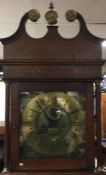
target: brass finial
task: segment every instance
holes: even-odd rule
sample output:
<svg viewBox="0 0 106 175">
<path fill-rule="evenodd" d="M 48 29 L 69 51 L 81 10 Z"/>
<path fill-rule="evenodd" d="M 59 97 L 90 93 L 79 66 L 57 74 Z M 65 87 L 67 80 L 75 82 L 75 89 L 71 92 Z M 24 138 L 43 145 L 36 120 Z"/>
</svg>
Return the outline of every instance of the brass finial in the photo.
<svg viewBox="0 0 106 175">
<path fill-rule="evenodd" d="M 77 16 L 77 12 L 73 10 L 68 10 L 66 13 L 66 18 L 69 22 L 73 22 L 76 18 Z"/>
<path fill-rule="evenodd" d="M 54 6 L 52 2 L 51 2 L 49 6 L 49 10 L 50 9 L 47 13 L 46 11 L 45 17 L 48 22 L 48 24 L 52 25 L 57 23 L 57 20 L 58 16 L 57 12 L 53 10 L 54 8 Z"/>
<path fill-rule="evenodd" d="M 49 9 L 52 10 L 54 9 L 54 6 L 52 2 L 51 2 L 49 6 Z"/>
<path fill-rule="evenodd" d="M 28 17 L 31 21 L 36 22 L 40 17 L 40 13 L 37 11 L 39 10 L 33 9 L 28 12 Z"/>
</svg>

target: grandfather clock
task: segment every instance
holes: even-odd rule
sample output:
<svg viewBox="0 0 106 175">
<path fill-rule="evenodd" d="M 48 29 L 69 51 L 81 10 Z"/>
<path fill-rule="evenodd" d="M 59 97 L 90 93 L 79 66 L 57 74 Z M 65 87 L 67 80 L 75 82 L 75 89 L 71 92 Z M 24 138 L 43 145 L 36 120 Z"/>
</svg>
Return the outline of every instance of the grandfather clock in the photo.
<svg viewBox="0 0 106 175">
<path fill-rule="evenodd" d="M 67 20 L 71 22 L 75 20 L 78 20 L 80 24 L 80 30 L 78 34 L 75 38 L 69 39 L 63 38 L 59 33 L 56 24 L 58 16 L 57 12 L 53 10 L 53 4 L 51 4 L 50 9 L 45 16 L 49 24 L 47 34 L 43 37 L 38 39 L 32 38 L 26 33 L 25 26 L 26 21 L 29 19 L 35 23 L 40 16 L 37 10 L 32 10 L 28 12 L 22 17 L 18 30 L 12 36 L 0 40 L 4 46 L 4 59 L 0 61 L 3 71 L 3 79 L 6 83 L 6 128 L 5 151 L 5 165 L 9 172 L 25 172 L 37 174 L 45 173 L 50 174 L 58 173 L 61 174 L 79 174 L 87 172 L 91 174 L 102 166 L 103 166 L 103 162 L 101 146 L 101 127 L 100 123 L 101 119 L 100 102 L 100 90 L 99 86 L 102 74 L 102 66 L 104 62 L 101 57 L 101 42 L 104 40 L 94 36 L 88 31 L 83 18 L 79 13 L 69 9 L 66 14 Z M 97 163 L 97 167 L 95 167 L 95 159 Z"/>
</svg>

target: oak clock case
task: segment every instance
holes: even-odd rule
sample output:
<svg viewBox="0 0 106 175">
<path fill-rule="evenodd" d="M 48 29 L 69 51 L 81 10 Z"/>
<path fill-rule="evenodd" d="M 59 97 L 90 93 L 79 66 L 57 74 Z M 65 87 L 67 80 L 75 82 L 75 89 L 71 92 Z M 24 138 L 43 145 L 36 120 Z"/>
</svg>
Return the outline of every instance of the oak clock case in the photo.
<svg viewBox="0 0 106 175">
<path fill-rule="evenodd" d="M 3 71 L 3 78 L 6 83 L 6 131 L 5 162 L 5 167 L 11 172 L 29 172 L 34 171 L 35 173 L 52 172 L 69 172 L 73 171 L 79 172 L 79 170 L 89 172 L 95 172 L 95 158 L 97 158 L 98 166 L 103 166 L 103 160 L 101 147 L 100 104 L 99 86 L 101 79 L 103 60 L 101 60 L 101 47 L 100 43 L 104 40 L 94 36 L 88 32 L 83 17 L 78 12 L 67 10 L 66 17 L 69 22 L 77 19 L 80 23 L 80 30 L 78 35 L 72 39 L 66 39 L 61 37 L 58 31 L 58 27 L 52 25 L 57 22 L 58 14 L 53 10 L 53 6 L 51 5 L 51 10 L 46 13 L 46 17 L 50 26 L 47 27 L 48 31 L 44 37 L 37 39 L 29 37 L 25 29 L 25 24 L 28 19 L 32 19 L 34 22 L 38 20 L 40 16 L 37 10 L 28 11 L 22 18 L 18 29 L 15 34 L 7 38 L 1 39 L 1 41 L 4 46 L 4 60 L 0 61 L 0 64 Z M 95 84 L 95 90 L 96 108 L 94 111 L 94 92 L 93 85 Z M 50 18 L 49 14 L 52 10 L 52 17 Z"/>
</svg>

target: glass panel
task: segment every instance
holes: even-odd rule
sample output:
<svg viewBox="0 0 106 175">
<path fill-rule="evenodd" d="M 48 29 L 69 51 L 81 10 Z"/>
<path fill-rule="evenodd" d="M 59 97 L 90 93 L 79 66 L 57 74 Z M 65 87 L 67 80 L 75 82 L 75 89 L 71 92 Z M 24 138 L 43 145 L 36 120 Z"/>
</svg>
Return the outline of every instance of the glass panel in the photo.
<svg viewBox="0 0 106 175">
<path fill-rule="evenodd" d="M 85 138 L 86 130 L 86 112 L 85 108 L 86 106 L 85 102 L 86 100 L 84 92 L 67 91 L 69 92 L 33 92 L 34 93 L 26 92 L 20 92 L 20 130 L 19 143 L 20 147 L 19 150 L 20 154 L 20 158 L 25 159 L 48 158 L 57 158 L 61 157 L 74 159 L 83 157 L 85 155 L 86 147 L 86 142 Z"/>
<path fill-rule="evenodd" d="M 2 81 L 0 81 L 0 126 L 4 126 L 5 120 L 5 83 Z M 2 75 L 1 72 L 0 75 Z"/>
</svg>

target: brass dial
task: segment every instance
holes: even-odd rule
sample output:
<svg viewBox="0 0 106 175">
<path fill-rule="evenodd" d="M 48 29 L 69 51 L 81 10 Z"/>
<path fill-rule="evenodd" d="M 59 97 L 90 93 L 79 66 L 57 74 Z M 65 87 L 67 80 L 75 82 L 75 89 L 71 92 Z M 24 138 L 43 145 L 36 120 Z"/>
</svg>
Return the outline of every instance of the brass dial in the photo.
<svg viewBox="0 0 106 175">
<path fill-rule="evenodd" d="M 50 92 L 48 93 L 42 93 L 31 99 L 24 110 L 22 120 L 23 120 L 21 128 L 22 135 L 24 139 L 22 146 L 23 148 L 23 156 L 28 157 L 34 158 L 37 157 L 47 157 L 68 156 L 75 156 L 76 152 L 80 152 L 82 155 L 80 148 L 85 142 L 84 138 L 85 128 L 85 115 L 84 110 L 83 112 L 79 103 L 75 98 L 71 96 L 66 93 L 60 92 Z M 84 148 L 83 150 L 82 152 L 84 152 Z"/>
</svg>

